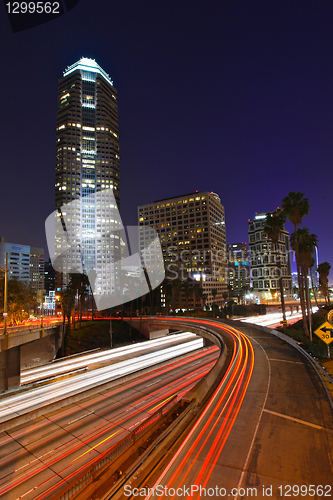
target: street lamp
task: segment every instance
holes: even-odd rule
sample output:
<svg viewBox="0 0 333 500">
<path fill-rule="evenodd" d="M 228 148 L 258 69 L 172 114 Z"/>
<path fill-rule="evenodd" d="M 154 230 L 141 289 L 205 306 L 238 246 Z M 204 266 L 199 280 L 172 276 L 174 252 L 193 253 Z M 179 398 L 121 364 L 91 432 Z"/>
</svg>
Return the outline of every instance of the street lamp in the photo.
<svg viewBox="0 0 333 500">
<path fill-rule="evenodd" d="M 7 335 L 7 311 L 8 283 L 8 253 L 6 253 L 5 267 L 4 271 L 0 266 L 0 271 L 4 272 L 5 274 L 4 293 L 4 310 L 3 314 L 4 318 L 4 334 Z"/>
</svg>

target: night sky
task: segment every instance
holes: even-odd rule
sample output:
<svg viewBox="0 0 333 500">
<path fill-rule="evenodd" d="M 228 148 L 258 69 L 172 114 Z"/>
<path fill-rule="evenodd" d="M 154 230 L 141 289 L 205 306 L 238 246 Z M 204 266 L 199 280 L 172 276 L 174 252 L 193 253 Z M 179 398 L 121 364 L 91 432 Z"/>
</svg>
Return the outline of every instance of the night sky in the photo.
<svg viewBox="0 0 333 500">
<path fill-rule="evenodd" d="M 0 92 L 1 98 L 1 216 L 0 235 L 10 242 L 46 247 L 44 224 L 46 218 L 54 209 L 55 139 L 58 81 L 64 69 L 83 56 L 94 58 L 111 77 L 118 92 L 121 168 L 121 212 L 124 224 L 137 224 L 137 205 L 196 191 L 213 191 L 218 193 L 225 208 L 227 243 L 247 241 L 248 220 L 258 212 L 276 209 L 289 191 L 303 191 L 310 201 L 310 214 L 303 222 L 319 239 L 319 262 L 328 261 L 333 266 L 333 233 L 332 228 L 333 182 L 333 0 L 228 0 L 160 0 L 156 1 L 128 0 L 81 0 L 75 8 L 56 20 L 22 32 L 12 33 L 4 5 L 0 20 L 1 66 Z"/>
</svg>

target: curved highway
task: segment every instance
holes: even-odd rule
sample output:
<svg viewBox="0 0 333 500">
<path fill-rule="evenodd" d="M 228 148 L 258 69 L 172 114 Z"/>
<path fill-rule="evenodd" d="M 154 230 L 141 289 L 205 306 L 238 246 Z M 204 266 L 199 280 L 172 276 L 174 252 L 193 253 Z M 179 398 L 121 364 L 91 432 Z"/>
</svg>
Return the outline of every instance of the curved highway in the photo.
<svg viewBox="0 0 333 500">
<path fill-rule="evenodd" d="M 121 493 L 128 498 L 190 498 L 198 499 L 202 497 L 244 499 L 253 497 L 262 498 L 333 498 L 333 435 L 332 412 L 320 379 L 306 359 L 295 349 L 269 332 L 239 324 L 236 329 L 217 321 L 181 319 L 177 317 L 177 322 L 186 328 L 193 323 L 223 334 L 234 346 L 232 359 L 222 381 L 216 389 L 212 397 L 193 425 L 169 449 L 155 450 L 154 469 L 145 474 L 144 465 L 138 474 L 128 478 Z M 175 323 L 175 318 L 169 320 Z"/>
</svg>

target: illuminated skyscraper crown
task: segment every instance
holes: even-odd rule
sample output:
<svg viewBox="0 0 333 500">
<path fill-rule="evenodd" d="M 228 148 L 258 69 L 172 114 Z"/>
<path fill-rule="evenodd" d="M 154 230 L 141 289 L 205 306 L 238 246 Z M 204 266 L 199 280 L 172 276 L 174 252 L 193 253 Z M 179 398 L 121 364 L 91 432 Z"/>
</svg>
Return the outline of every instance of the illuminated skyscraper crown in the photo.
<svg viewBox="0 0 333 500">
<path fill-rule="evenodd" d="M 95 73 L 99 73 L 109 84 L 113 86 L 113 81 L 111 80 L 109 75 L 98 65 L 94 59 L 86 58 L 81 58 L 81 59 L 66 69 L 63 74 L 64 77 L 68 75 L 77 69 L 91 72 Z"/>
</svg>

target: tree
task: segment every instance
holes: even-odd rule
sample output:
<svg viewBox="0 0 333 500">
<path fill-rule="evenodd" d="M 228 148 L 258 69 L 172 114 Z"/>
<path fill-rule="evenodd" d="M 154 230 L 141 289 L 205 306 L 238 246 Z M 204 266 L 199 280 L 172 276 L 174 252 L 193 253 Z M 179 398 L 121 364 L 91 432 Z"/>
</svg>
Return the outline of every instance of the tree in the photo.
<svg viewBox="0 0 333 500">
<path fill-rule="evenodd" d="M 74 317 L 75 319 L 75 300 L 76 294 L 78 297 L 78 308 L 79 330 L 79 344 L 81 344 L 81 331 L 82 311 L 82 307 L 84 300 L 88 295 L 89 285 L 89 279 L 87 275 L 82 273 L 72 273 L 70 275 L 69 290 L 72 290 L 73 294 Z"/>
<path fill-rule="evenodd" d="M 284 213 L 280 210 L 267 215 L 264 230 L 264 232 L 272 243 L 276 252 L 276 261 L 277 267 L 279 271 L 279 286 L 280 290 L 281 304 L 283 316 L 283 321 L 286 321 L 286 313 L 285 308 L 284 293 L 282 272 L 281 259 L 279 255 L 279 240 L 283 230 L 284 230 L 284 225 L 286 221 L 286 217 Z"/>
<path fill-rule="evenodd" d="M 229 293 L 227 292 L 223 292 L 223 297 L 222 295 L 223 299 L 223 303 L 225 307 L 225 304 L 229 298 Z"/>
<path fill-rule="evenodd" d="M 28 318 L 30 312 L 36 305 L 37 301 L 36 292 L 30 285 L 23 281 L 20 281 L 17 277 L 13 277 L 8 280 L 7 314 L 8 312 L 8 323 L 19 323 L 23 320 Z M 4 280 L 0 280 L 1 284 L 0 295 L 0 310 L 3 311 L 4 295 Z"/>
<path fill-rule="evenodd" d="M 67 347 L 71 332 L 71 318 L 72 312 L 74 305 L 75 296 L 75 292 L 69 284 L 61 293 L 61 304 L 63 311 L 63 331 L 62 352 L 62 356 L 66 356 Z M 67 317 L 67 328 L 65 328 L 65 320 Z"/>
<path fill-rule="evenodd" d="M 319 303 L 318 305 L 316 290 L 314 286 L 313 279 L 313 274 L 312 270 L 315 264 L 315 259 L 312 257 L 310 265 L 310 269 L 311 285 L 312 290 L 315 300 L 317 308 L 319 309 Z"/>
<path fill-rule="evenodd" d="M 318 237 L 314 234 L 309 234 L 309 228 L 305 227 L 297 229 L 297 237 L 299 253 L 299 260 L 302 278 L 303 283 L 302 284 L 305 289 L 307 306 L 309 320 L 311 323 L 311 306 L 309 293 L 309 289 L 308 276 L 312 263 L 313 259 L 313 255 L 318 244 Z M 292 233 L 291 238 L 291 243 L 293 250 L 295 247 L 295 233 Z"/>
<path fill-rule="evenodd" d="M 331 266 L 328 262 L 324 262 L 320 264 L 319 263 L 317 270 L 319 274 L 319 280 L 322 292 L 325 298 L 325 303 L 329 305 L 330 305 L 329 291 L 328 286 L 328 279 L 329 271 L 331 270 Z"/>
<path fill-rule="evenodd" d="M 295 240 L 295 247 L 296 263 L 299 287 L 300 300 L 302 312 L 304 333 L 309 336 L 309 332 L 306 320 L 304 293 L 302 285 L 302 277 L 300 272 L 299 255 L 298 249 L 297 230 L 301 223 L 304 216 L 308 215 L 310 207 L 308 198 L 304 198 L 304 193 L 292 191 L 282 200 L 282 208 L 283 212 L 293 225 L 294 226 Z"/>
</svg>

